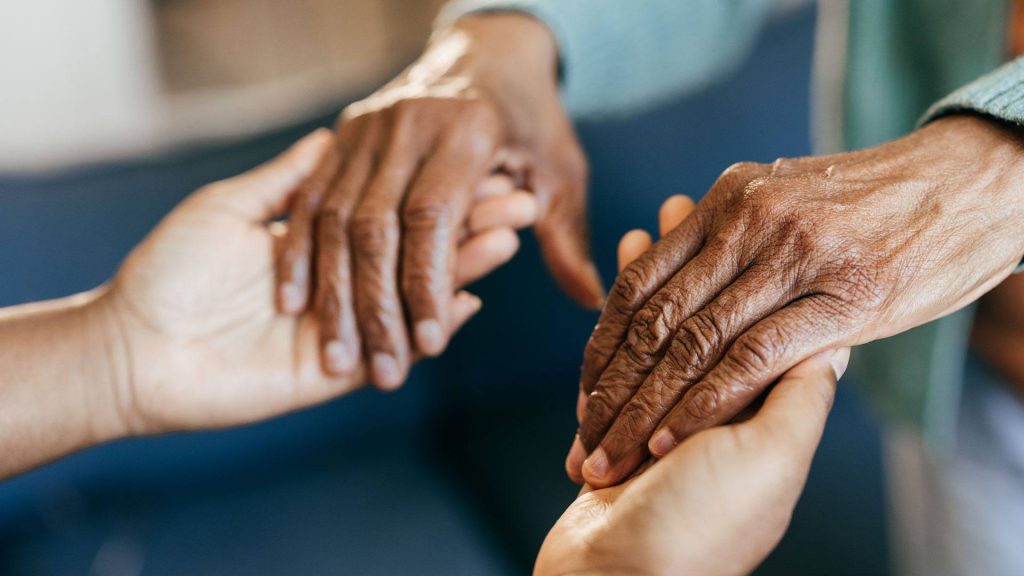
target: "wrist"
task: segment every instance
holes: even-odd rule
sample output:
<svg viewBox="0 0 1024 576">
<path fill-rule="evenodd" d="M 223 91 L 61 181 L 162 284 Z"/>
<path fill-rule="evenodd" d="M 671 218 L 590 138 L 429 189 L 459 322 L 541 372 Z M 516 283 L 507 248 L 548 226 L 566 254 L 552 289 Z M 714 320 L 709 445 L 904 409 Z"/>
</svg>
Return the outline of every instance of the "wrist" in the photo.
<svg viewBox="0 0 1024 576">
<path fill-rule="evenodd" d="M 436 62 L 448 60 L 447 75 L 465 78 L 470 86 L 485 93 L 498 107 L 507 122 L 510 140 L 529 141 L 534 137 L 539 118 L 562 112 L 559 98 L 558 49 L 554 36 L 544 23 L 529 15 L 513 12 L 477 14 L 463 17 L 449 27 L 436 32 L 420 62 Z"/>
<path fill-rule="evenodd" d="M 472 14 L 457 20 L 452 26 L 437 33 L 430 46 L 451 36 L 461 37 L 467 45 L 462 63 L 470 70 L 482 77 L 509 83 L 522 74 L 534 79 L 545 81 L 547 86 L 558 86 L 558 50 L 556 41 L 549 28 L 541 21 L 529 15 L 515 12 Z"/>
<path fill-rule="evenodd" d="M 1002 222 L 1011 230 L 1017 230 L 1019 222 L 1024 218 L 1024 136 L 1020 128 L 995 118 L 969 113 L 945 116 L 921 128 L 942 135 L 942 145 L 949 153 L 961 155 L 960 161 L 977 173 L 977 181 L 988 183 L 976 188 L 982 196 L 965 199 L 978 208 L 989 206 L 998 210 L 1000 216 L 993 221 L 994 233 Z M 1011 233 L 1012 239 L 1004 236 L 1003 240 L 1015 242 L 1016 257 L 1013 263 L 1015 268 L 1024 256 L 1024 235 Z"/>
<path fill-rule="evenodd" d="M 84 354 L 89 360 L 88 374 L 83 380 L 83 384 L 87 389 L 84 395 L 87 399 L 88 425 L 94 444 L 139 434 L 138 418 L 135 409 L 133 381 L 133 364 L 130 352 L 130 341 L 110 287 L 104 286 L 82 296 L 88 299 L 86 304 L 74 312 L 79 337 L 85 344 Z"/>
</svg>

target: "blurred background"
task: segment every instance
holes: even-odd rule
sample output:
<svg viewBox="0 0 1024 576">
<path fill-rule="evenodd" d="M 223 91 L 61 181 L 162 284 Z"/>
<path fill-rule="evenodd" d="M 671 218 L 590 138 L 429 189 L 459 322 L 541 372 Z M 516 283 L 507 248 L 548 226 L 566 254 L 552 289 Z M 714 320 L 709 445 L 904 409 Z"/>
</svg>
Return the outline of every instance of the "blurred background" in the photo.
<svg viewBox="0 0 1024 576">
<path fill-rule="evenodd" d="M 578 490 L 564 476 L 563 461 L 575 428 L 574 406 L 581 351 L 597 316 L 578 309 L 556 290 L 540 262 L 534 242 L 526 235 L 523 251 L 512 263 L 475 287 L 486 306 L 442 358 L 419 366 L 402 392 L 385 396 L 370 389 L 299 414 L 240 429 L 121 442 L 92 450 L 0 484 L 0 573 L 14 575 L 307 574 L 527 574 L 543 537 Z M 0 306 L 70 294 L 106 281 L 129 250 L 174 204 L 197 187 L 258 165 L 316 126 L 331 126 L 339 110 L 383 82 L 418 54 L 442 0 L 91 0 L 87 2 L 40 0 L 0 8 L 0 270 Z M 773 18 L 749 63 L 724 82 L 636 117 L 578 126 L 592 165 L 593 247 L 605 278 L 614 278 L 614 243 L 629 228 L 654 226 L 657 206 L 671 193 L 700 197 L 724 167 L 738 160 L 765 160 L 809 153 L 809 82 L 815 18 L 814 4 L 797 1 Z M 881 461 L 876 427 L 846 382 L 841 392 L 789 534 L 757 574 L 884 574 L 888 573 Z"/>
</svg>

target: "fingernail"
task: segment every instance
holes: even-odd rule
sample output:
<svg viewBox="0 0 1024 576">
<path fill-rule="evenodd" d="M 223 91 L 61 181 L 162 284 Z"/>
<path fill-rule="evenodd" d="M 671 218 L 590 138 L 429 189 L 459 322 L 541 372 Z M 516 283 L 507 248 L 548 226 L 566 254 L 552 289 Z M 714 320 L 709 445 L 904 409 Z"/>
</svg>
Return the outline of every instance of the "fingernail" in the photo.
<svg viewBox="0 0 1024 576">
<path fill-rule="evenodd" d="M 433 356 L 442 353 L 445 344 L 443 333 L 439 322 L 433 319 L 420 321 L 416 325 L 415 330 L 418 348 L 425 354 Z"/>
<path fill-rule="evenodd" d="M 339 341 L 334 340 L 327 343 L 324 349 L 324 353 L 332 369 L 337 372 L 348 372 L 354 368 L 354 359 L 353 355 L 349 354 L 349 350 Z"/>
<path fill-rule="evenodd" d="M 599 446 L 583 464 L 583 468 L 587 476 L 594 479 L 603 479 L 608 475 L 609 463 L 605 451 Z"/>
<path fill-rule="evenodd" d="M 580 477 L 583 464 L 586 459 L 587 455 L 586 451 L 578 435 L 576 435 L 573 443 L 566 460 L 566 469 L 569 476 L 575 480 Z"/>
<path fill-rule="evenodd" d="M 397 388 L 401 383 L 401 377 L 396 360 L 393 356 L 383 353 L 378 353 L 373 355 L 372 360 L 372 367 L 375 382 L 381 387 L 385 389 L 390 390 Z"/>
<path fill-rule="evenodd" d="M 669 429 L 665 428 L 658 431 L 651 439 L 648 446 L 651 453 L 656 456 L 660 457 L 669 453 L 678 443 Z"/>
<path fill-rule="evenodd" d="M 303 294 L 302 293 L 298 286 L 289 283 L 284 285 L 281 290 L 282 302 L 285 308 L 289 312 L 298 312 L 302 305 Z"/>
</svg>

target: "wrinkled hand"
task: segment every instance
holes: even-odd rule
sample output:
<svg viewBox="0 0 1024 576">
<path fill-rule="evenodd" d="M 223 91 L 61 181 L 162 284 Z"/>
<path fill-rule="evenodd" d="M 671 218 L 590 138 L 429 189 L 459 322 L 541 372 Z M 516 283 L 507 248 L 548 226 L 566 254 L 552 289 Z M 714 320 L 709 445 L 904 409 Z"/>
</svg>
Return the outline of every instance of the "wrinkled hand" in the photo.
<svg viewBox="0 0 1024 576">
<path fill-rule="evenodd" d="M 365 357 L 372 368 L 370 376 L 376 385 L 389 390 L 404 382 L 413 353 L 437 355 L 447 346 L 448 332 L 442 328 L 451 322 L 456 248 L 476 187 L 495 171 L 511 176 L 518 187 L 532 191 L 539 205 L 537 230 L 547 262 L 561 285 L 582 304 L 597 307 L 602 297 L 600 282 L 588 254 L 586 218 L 586 163 L 571 126 L 559 103 L 554 42 L 544 25 L 530 18 L 508 14 L 465 18 L 449 31 L 439 33 L 423 56 L 404 73 L 371 96 L 346 108 L 338 124 L 337 155 L 325 161 L 318 178 L 299 194 L 279 271 L 278 305 L 290 314 L 306 310 L 316 282 L 313 306 L 321 320 L 320 343 L 325 371 L 337 375 L 349 374 Z M 316 245 L 315 275 L 310 270 Z M 515 225 L 524 226 L 533 222 L 524 218 Z"/>
<path fill-rule="evenodd" d="M 684 441 L 677 449 L 642 474 L 619 486 L 593 491 L 586 487 L 548 534 L 536 562 L 535 575 L 542 576 L 569 574 L 671 574 L 732 575 L 749 574 L 779 542 L 787 527 L 795 505 L 802 490 L 834 396 L 835 382 L 847 364 L 849 349 L 824 353 L 805 361 L 783 375 L 754 417 L 742 423 L 704 431 Z M 650 245 L 650 238 L 635 232 L 625 237 L 620 245 L 620 261 L 628 262 Z M 674 216 L 688 211 L 684 201 L 676 199 L 662 209 L 662 229 L 672 228 Z"/>
<path fill-rule="evenodd" d="M 295 193 L 317 177 L 317 168 L 333 145 L 333 135 L 321 129 L 298 143 L 283 155 L 245 174 L 205 187 L 185 200 L 131 254 L 99 303 L 120 330 L 120 346 L 127 361 L 114 393 L 127 435 L 242 424 L 318 403 L 355 389 L 365 381 L 361 364 L 342 377 L 328 377 L 320 370 L 317 337 L 319 330 L 314 315 L 288 316 L 277 314 L 274 304 L 274 257 L 283 225 L 271 221 L 285 212 Z M 518 248 L 517 237 L 508 227 L 509 195 L 478 202 L 470 216 L 480 226 L 459 246 L 456 287 L 503 264 Z M 481 308 L 479 299 L 461 290 L 453 296 L 452 312 L 444 328 L 446 336 L 452 334 Z"/>
<path fill-rule="evenodd" d="M 691 217 L 620 274 L 585 352 L 581 388 L 588 396 L 579 436 L 589 457 L 580 471 L 587 482 L 603 487 L 622 480 L 651 453 L 660 457 L 693 432 L 730 420 L 788 368 L 823 350 L 859 344 L 899 333 L 952 312 L 973 301 L 1010 274 L 1024 253 L 1024 236 L 1020 232 L 1024 150 L 1016 131 L 977 117 L 951 117 L 934 122 L 908 136 L 875 148 L 835 156 L 776 161 L 773 165 L 737 164 L 723 174 Z"/>
</svg>

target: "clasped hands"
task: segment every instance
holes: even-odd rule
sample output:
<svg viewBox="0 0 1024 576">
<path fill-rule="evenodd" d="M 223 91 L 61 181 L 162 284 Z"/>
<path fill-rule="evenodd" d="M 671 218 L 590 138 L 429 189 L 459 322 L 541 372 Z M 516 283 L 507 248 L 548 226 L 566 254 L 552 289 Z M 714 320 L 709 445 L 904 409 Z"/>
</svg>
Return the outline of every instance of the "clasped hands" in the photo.
<svg viewBox="0 0 1024 576">
<path fill-rule="evenodd" d="M 243 175 L 205 187 L 178 206 L 129 257 L 113 281 L 89 305 L 89 314 L 111 338 L 111 389 L 89 389 L 87 396 L 95 399 L 107 392 L 113 411 L 89 412 L 96 442 L 125 436 L 243 424 L 318 403 L 352 390 L 364 381 L 366 368 L 361 362 L 344 377 L 322 371 L 319 320 L 313 311 L 291 316 L 274 310 L 274 264 L 289 234 L 276 219 L 294 205 L 296 192 L 323 178 L 324 157 L 332 154 L 336 141 L 328 131 L 317 131 L 272 161 Z M 537 574 L 652 572 L 687 568 L 703 574 L 740 574 L 755 566 L 780 539 L 804 482 L 833 397 L 835 381 L 845 368 L 846 350 L 807 359 L 784 376 L 751 420 L 698 434 L 641 476 L 617 487 L 593 491 L 586 489 L 552 530 L 537 560 Z M 506 177 L 486 178 L 477 190 L 457 256 L 455 288 L 504 262 L 517 248 L 510 227 L 530 222 L 530 218 L 508 218 L 531 199 L 514 190 Z M 461 291 L 453 295 L 452 319 L 445 327 L 449 336 L 480 308 L 480 300 Z M 677 196 L 662 209 L 662 229 L 672 229 L 689 214 L 693 204 Z M 650 248 L 650 239 L 635 233 L 625 236 L 619 253 L 623 265 Z M 738 544 L 733 537 L 742 529 L 747 536 Z"/>
<path fill-rule="evenodd" d="M 125 378 L 115 379 L 114 399 L 126 428 L 107 437 L 240 424 L 309 405 L 343 394 L 359 385 L 364 375 L 361 364 L 347 377 L 326 376 L 319 360 L 319 328 L 315 314 L 283 315 L 274 310 L 273 253 L 279 253 L 287 235 L 276 221 L 310 180 L 321 178 L 322 159 L 335 146 L 332 134 L 319 130 L 267 164 L 241 176 L 205 187 L 186 200 L 133 252 L 109 288 L 95 301 L 101 318 L 122 336 Z M 642 475 L 616 487 L 584 491 L 552 529 L 537 559 L 536 574 L 688 572 L 706 574 L 742 574 L 756 566 L 781 538 L 804 483 L 832 401 L 836 380 L 845 368 L 848 350 L 807 359 L 782 377 L 757 414 L 747 421 L 700 433 Z M 488 181 L 499 194 L 477 195 L 466 239 L 459 245 L 456 286 L 486 272 L 506 259 L 516 246 L 489 239 L 510 221 L 488 216 L 523 200 L 505 184 Z M 663 232 L 674 228 L 692 211 L 692 202 L 675 196 L 662 207 L 660 221 Z M 618 253 L 622 267 L 650 248 L 650 238 L 636 231 L 624 237 Z M 460 291 L 449 333 L 479 310 L 479 300 Z"/>
</svg>

